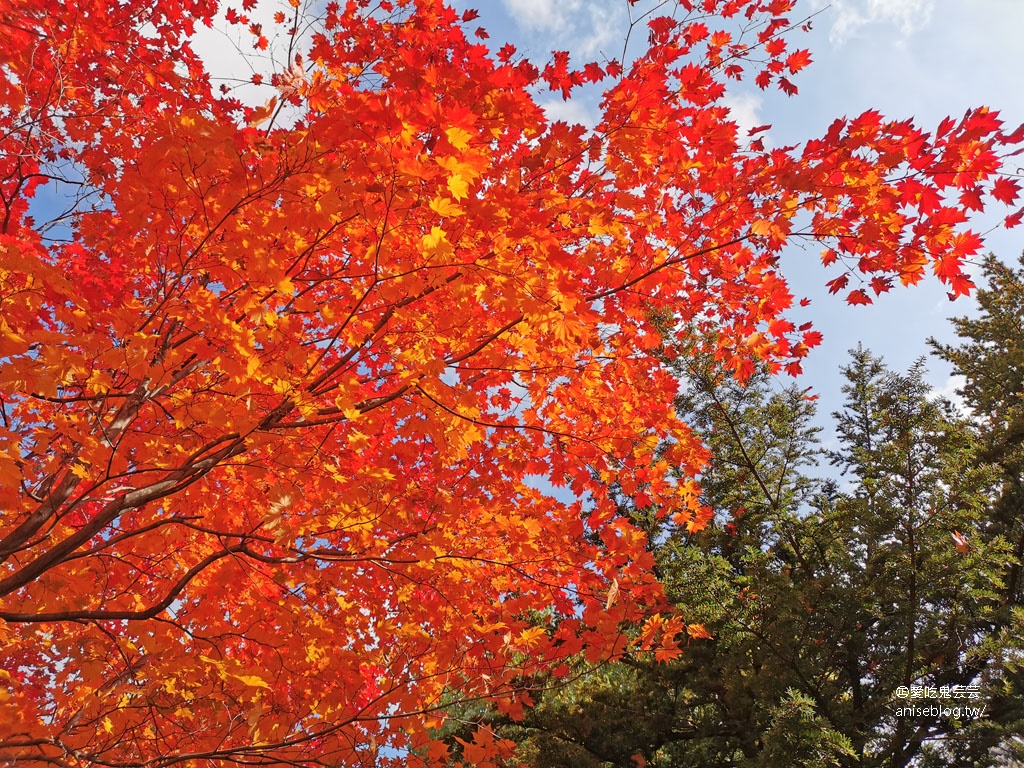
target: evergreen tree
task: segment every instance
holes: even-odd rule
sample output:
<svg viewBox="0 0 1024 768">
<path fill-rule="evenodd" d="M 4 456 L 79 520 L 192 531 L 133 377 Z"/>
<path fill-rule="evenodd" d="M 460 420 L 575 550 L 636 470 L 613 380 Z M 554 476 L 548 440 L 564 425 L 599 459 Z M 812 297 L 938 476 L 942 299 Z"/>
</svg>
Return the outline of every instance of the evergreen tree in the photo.
<svg viewBox="0 0 1024 768">
<path fill-rule="evenodd" d="M 987 517 L 999 485 L 997 470 L 976 460 L 982 449 L 976 429 L 946 402 L 931 398 L 920 362 L 904 374 L 894 373 L 867 351 L 857 350 L 846 370 L 845 405 L 836 416 L 838 446 L 825 455 L 813 426 L 814 404 L 796 388 L 772 393 L 769 376 L 757 376 L 744 387 L 722 375 L 707 360 L 692 360 L 679 372 L 685 387 L 677 405 L 704 438 L 714 457 L 701 483 L 717 518 L 697 535 L 661 522 L 652 509 L 637 509 L 624 499 L 624 511 L 645 526 L 670 598 L 687 620 L 706 625 L 714 639 L 692 641 L 681 657 L 665 664 L 640 653 L 544 694 L 520 723 L 494 720 L 524 741 L 524 755 L 536 768 L 638 766 L 769 768 L 773 766 L 907 766 L 928 764 L 997 765 L 1000 758 L 992 750 L 1007 734 L 987 719 L 951 719 L 908 708 L 936 704 L 935 699 L 899 699 L 897 692 L 983 685 L 978 699 L 944 702 L 1006 710 L 1014 695 L 994 641 L 1004 626 L 999 611 L 1010 547 Z M 842 474 L 837 481 L 813 477 L 826 455 Z"/>
<path fill-rule="evenodd" d="M 982 458 L 998 465 L 1000 472 L 999 497 L 993 505 L 990 520 L 992 525 L 1014 542 L 1014 557 L 1008 562 L 1004 594 L 1006 604 L 1020 606 L 1024 601 L 1024 578 L 1021 561 L 1024 557 L 1024 255 L 1020 261 L 1022 268 L 1014 269 L 990 255 L 982 263 L 987 286 L 976 293 L 981 315 L 975 318 L 960 317 L 953 320 L 960 342 L 955 345 L 942 345 L 932 339 L 931 344 L 940 356 L 953 364 L 956 372 L 966 378 L 959 392 L 979 424 L 983 443 Z"/>
<path fill-rule="evenodd" d="M 959 340 L 957 344 L 945 345 L 930 341 L 937 354 L 954 365 L 954 372 L 966 378 L 959 392 L 978 426 L 980 444 L 979 459 L 996 465 L 998 472 L 996 491 L 987 518 L 988 535 L 1002 535 L 1011 543 L 1012 551 L 1004 562 L 998 604 L 989 641 L 990 674 L 1002 683 L 1002 689 L 995 692 L 994 713 L 985 724 L 987 732 L 984 743 L 1001 738 L 995 752 L 1007 765 L 1024 765 L 1024 677 L 1021 667 L 1020 639 L 1024 634 L 1024 423 L 1024 255 L 1017 269 L 990 255 L 982 263 L 985 286 L 976 293 L 980 312 L 974 317 L 958 317 L 953 320 Z"/>
</svg>

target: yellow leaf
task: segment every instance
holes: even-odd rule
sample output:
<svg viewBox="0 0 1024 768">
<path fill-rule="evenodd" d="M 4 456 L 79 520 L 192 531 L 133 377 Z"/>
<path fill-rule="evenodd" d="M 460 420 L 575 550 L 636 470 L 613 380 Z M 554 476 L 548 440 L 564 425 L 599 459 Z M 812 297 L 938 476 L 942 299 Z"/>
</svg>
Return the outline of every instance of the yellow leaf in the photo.
<svg viewBox="0 0 1024 768">
<path fill-rule="evenodd" d="M 236 675 L 232 674 L 231 676 L 242 682 L 244 684 L 251 687 L 268 688 L 270 687 L 263 679 L 255 675 Z"/>
<path fill-rule="evenodd" d="M 698 639 L 713 639 L 713 637 L 702 624 L 691 623 L 687 625 L 686 628 L 687 633 L 691 638 Z"/>
<path fill-rule="evenodd" d="M 306 659 L 307 663 L 315 663 L 325 655 L 323 649 L 313 643 L 306 646 Z"/>
<path fill-rule="evenodd" d="M 468 145 L 469 139 L 472 139 L 472 134 L 459 127 L 453 127 L 445 130 L 445 134 L 451 144 L 457 149 L 465 149 Z"/>
<path fill-rule="evenodd" d="M 613 606 L 617 597 L 619 590 L 619 585 L 617 579 L 613 578 L 612 583 L 609 589 L 606 601 L 605 609 L 608 610 Z"/>
<path fill-rule="evenodd" d="M 459 216 L 463 213 L 463 209 L 457 205 L 450 199 L 438 196 L 434 198 L 430 204 L 431 210 L 443 217 Z"/>
<path fill-rule="evenodd" d="M 224 675 L 224 663 L 215 659 L 204 655 L 200 655 L 199 659 L 205 662 L 218 668 L 218 671 L 223 678 Z"/>
<path fill-rule="evenodd" d="M 522 631 L 518 638 L 518 645 L 522 647 L 530 648 L 542 637 L 545 635 L 546 631 L 543 627 L 531 627 Z"/>
<path fill-rule="evenodd" d="M 109 717 L 104 717 L 102 724 L 103 729 L 108 733 L 112 733 L 114 729 L 113 724 Z"/>
<path fill-rule="evenodd" d="M 18 354 L 27 349 L 29 345 L 23 336 L 17 334 L 3 318 L 0 318 L 0 357 Z"/>
<path fill-rule="evenodd" d="M 425 249 L 431 252 L 436 251 L 440 245 L 447 237 L 446 232 L 441 228 L 437 226 L 433 226 L 430 233 L 421 238 Z"/>
<path fill-rule="evenodd" d="M 454 198 L 458 199 L 463 199 L 468 197 L 468 183 L 461 174 L 457 173 L 448 178 L 448 188 Z"/>
</svg>

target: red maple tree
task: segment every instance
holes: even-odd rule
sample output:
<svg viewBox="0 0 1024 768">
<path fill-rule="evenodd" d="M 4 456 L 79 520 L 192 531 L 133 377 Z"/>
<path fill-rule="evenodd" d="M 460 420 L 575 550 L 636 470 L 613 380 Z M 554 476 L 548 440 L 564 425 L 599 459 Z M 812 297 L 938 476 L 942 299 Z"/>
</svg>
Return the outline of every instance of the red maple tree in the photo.
<svg viewBox="0 0 1024 768">
<path fill-rule="evenodd" d="M 930 132 L 868 112 L 798 149 L 767 147 L 740 134 L 721 100 L 730 77 L 795 92 L 789 78 L 811 59 L 788 45 L 790 0 L 682 0 L 649 21 L 649 45 L 634 61 L 575 64 L 564 53 L 540 69 L 508 46 L 494 53 L 473 34 L 472 18 L 435 0 L 331 3 L 316 17 L 292 0 L 275 15 L 276 32 L 254 20 L 251 0 L 226 12 L 262 56 L 276 34 L 293 43 L 275 71 L 254 75 L 275 97 L 251 107 L 217 91 L 188 41 L 218 11 L 213 0 L 60 3 L 10 0 L 0 15 L 0 760 L 22 764 L 149 766 L 184 764 L 415 764 L 445 761 L 446 747 L 431 737 L 449 702 L 486 698 L 514 711 L 528 701 L 523 677 L 581 653 L 602 659 L 622 648 L 621 626 L 660 604 L 642 534 L 615 513 L 610 484 L 689 527 L 703 524 L 694 478 L 706 453 L 670 408 L 676 385 L 661 361 L 699 347 L 743 374 L 758 360 L 793 373 L 820 335 L 785 318 L 793 299 L 776 257 L 794 238 L 821 242 L 833 289 L 859 304 L 896 281 L 912 285 L 932 270 L 956 295 L 971 290 L 961 266 L 983 246 L 964 223 L 991 199 L 1013 204 L 1020 189 L 1001 169 L 1024 135 L 1005 132 L 995 112 L 979 108 Z M 541 87 L 564 94 L 595 81 L 606 89 L 594 129 L 548 121 L 534 96 Z M 58 181 L 70 210 L 44 225 L 29 215 L 32 197 Z M 482 764 L 509 746 L 481 731 L 463 755 Z M 655 621 L 644 632 L 674 653 L 681 623 Z M 539 478 L 570 490 L 576 502 L 561 503 L 539 489 Z"/>
</svg>

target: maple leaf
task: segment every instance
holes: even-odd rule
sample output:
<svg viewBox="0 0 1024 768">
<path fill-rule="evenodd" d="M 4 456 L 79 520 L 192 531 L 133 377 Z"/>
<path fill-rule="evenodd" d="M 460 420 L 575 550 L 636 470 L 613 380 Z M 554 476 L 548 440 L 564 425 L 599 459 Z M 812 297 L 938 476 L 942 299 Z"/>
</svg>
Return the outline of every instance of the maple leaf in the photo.
<svg viewBox="0 0 1024 768">
<path fill-rule="evenodd" d="M 812 62 L 809 50 L 798 50 L 791 54 L 786 60 L 786 65 L 791 73 L 796 73 L 807 66 Z"/>
<path fill-rule="evenodd" d="M 668 16 L 660 16 L 648 20 L 648 27 L 651 31 L 651 37 L 652 43 L 664 42 L 667 41 L 669 34 L 678 26 L 678 22 L 674 19 Z"/>
<path fill-rule="evenodd" d="M 965 535 L 958 531 L 953 531 L 951 534 L 956 551 L 960 554 L 967 554 L 970 549 L 969 541 Z"/>
<path fill-rule="evenodd" d="M 808 347 L 812 347 L 820 345 L 823 340 L 823 337 L 821 333 L 817 331 L 808 331 L 803 334 L 803 343 Z"/>
<path fill-rule="evenodd" d="M 583 72 L 583 79 L 588 82 L 598 82 L 604 78 L 605 73 L 597 63 L 592 62 L 585 65 Z"/>
<path fill-rule="evenodd" d="M 974 188 L 963 190 L 960 194 L 960 199 L 961 205 L 970 210 L 980 211 L 984 209 L 984 204 L 982 200 L 980 189 Z"/>
<path fill-rule="evenodd" d="M 689 636 L 694 639 L 713 639 L 713 637 L 703 625 L 691 623 L 686 625 L 686 631 Z"/>
<path fill-rule="evenodd" d="M 886 277 L 879 277 L 877 276 L 871 279 L 871 288 L 876 295 L 889 291 L 891 287 L 891 279 Z"/>
<path fill-rule="evenodd" d="M 692 45 L 707 38 L 710 34 L 707 25 L 699 22 L 695 22 L 686 26 L 682 36 L 688 45 Z"/>
<path fill-rule="evenodd" d="M 1012 204 L 1016 200 L 1020 193 L 1020 184 L 1016 180 L 1003 177 L 999 177 L 994 181 L 991 193 L 995 199 L 1008 205 Z"/>
<path fill-rule="evenodd" d="M 472 137 L 471 133 L 457 126 L 445 130 L 445 134 L 452 146 L 456 149 L 461 150 L 467 148 Z"/>
<path fill-rule="evenodd" d="M 461 174 L 455 173 L 450 176 L 447 183 L 449 192 L 455 200 L 465 199 L 468 195 L 469 183 Z"/>
<path fill-rule="evenodd" d="M 976 287 L 973 281 L 967 275 L 958 274 L 950 277 L 948 281 L 951 289 L 947 294 L 951 301 L 961 296 L 969 295 Z"/>
<path fill-rule="evenodd" d="M 827 283 L 829 293 L 835 294 L 842 290 L 848 283 L 849 279 L 849 275 L 843 274 Z"/>
<path fill-rule="evenodd" d="M 856 289 L 849 292 L 846 299 L 847 303 L 854 305 L 872 304 L 872 302 L 869 296 L 861 289 Z"/>
</svg>

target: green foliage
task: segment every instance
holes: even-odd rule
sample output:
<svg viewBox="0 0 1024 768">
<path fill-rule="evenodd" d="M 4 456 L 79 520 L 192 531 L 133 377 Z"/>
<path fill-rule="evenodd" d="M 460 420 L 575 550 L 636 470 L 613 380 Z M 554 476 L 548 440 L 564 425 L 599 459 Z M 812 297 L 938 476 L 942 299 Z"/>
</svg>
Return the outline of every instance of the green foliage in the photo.
<svg viewBox="0 0 1024 768">
<path fill-rule="evenodd" d="M 1022 688 L 1006 670 L 1021 648 L 1001 608 L 1011 545 L 988 517 L 1002 487 L 1001 468 L 978 458 L 990 445 L 985 432 L 944 401 L 930 397 L 922 362 L 898 374 L 865 350 L 855 350 L 846 371 L 845 404 L 836 416 L 838 445 L 826 453 L 813 424 L 814 403 L 795 387 L 773 392 L 771 378 L 760 374 L 742 386 L 716 370 L 711 360 L 693 358 L 677 371 L 685 386 L 676 405 L 703 438 L 714 456 L 701 484 L 716 517 L 707 530 L 695 535 L 659 520 L 655 510 L 623 509 L 646 527 L 669 598 L 688 621 L 705 624 L 715 639 L 691 641 L 682 657 L 666 664 L 640 654 L 545 694 L 520 723 L 503 722 L 507 732 L 522 741 L 525 761 L 536 768 L 632 766 L 757 768 L 998 764 L 997 749 L 1012 749 L 1013 708 Z M 899 686 L 983 685 L 987 718 L 953 723 L 931 715 L 897 713 Z M 814 477 L 827 459 L 842 473 L 838 482 Z"/>
<path fill-rule="evenodd" d="M 985 640 L 983 657 L 989 660 L 987 671 L 993 682 L 994 713 L 984 724 L 975 724 L 971 736 L 955 746 L 961 761 L 978 759 L 971 745 L 996 743 L 993 752 L 1003 765 L 1024 765 L 1024 673 L 1020 639 L 1024 637 L 1024 416 L 1024 256 L 1016 269 L 989 255 L 983 263 L 986 286 L 977 292 L 979 316 L 953 319 L 960 342 L 952 346 L 930 342 L 938 355 L 953 364 L 956 373 L 966 377 L 959 393 L 971 411 L 981 438 L 977 458 L 994 466 L 998 474 L 994 494 L 984 520 L 987 537 L 1001 536 L 1010 542 L 1012 550 L 1001 566 L 999 599 L 993 604 L 993 627 Z"/>
<path fill-rule="evenodd" d="M 983 442 L 979 457 L 996 465 L 1000 472 L 998 494 L 987 520 L 991 526 L 1014 542 L 1014 556 L 1009 562 L 1006 573 L 1006 605 L 1024 605 L 1024 581 L 1020 563 L 1024 556 L 1024 256 L 1020 261 L 1022 268 L 1014 269 L 990 255 L 983 263 L 987 286 L 977 292 L 977 300 L 982 313 L 977 317 L 961 317 L 953 320 L 960 342 L 956 345 L 941 345 L 933 340 L 931 344 L 939 355 L 954 365 L 956 372 L 966 378 L 960 393 L 980 426 Z"/>
<path fill-rule="evenodd" d="M 840 757 L 855 757 L 856 753 L 849 739 L 833 728 L 827 719 L 818 714 L 815 699 L 795 689 L 788 689 L 785 697 L 773 709 L 770 725 L 764 735 L 761 762 L 766 765 L 778 765 L 799 766 L 803 768 L 822 768 L 838 765 Z"/>
</svg>

